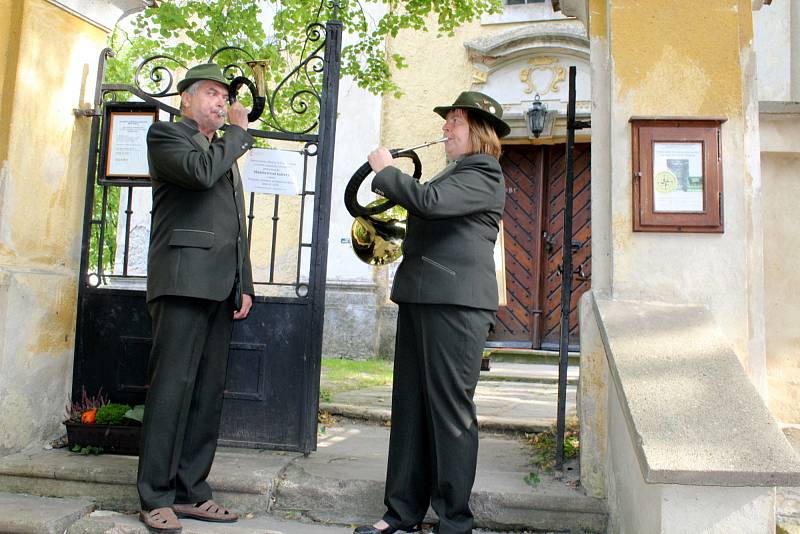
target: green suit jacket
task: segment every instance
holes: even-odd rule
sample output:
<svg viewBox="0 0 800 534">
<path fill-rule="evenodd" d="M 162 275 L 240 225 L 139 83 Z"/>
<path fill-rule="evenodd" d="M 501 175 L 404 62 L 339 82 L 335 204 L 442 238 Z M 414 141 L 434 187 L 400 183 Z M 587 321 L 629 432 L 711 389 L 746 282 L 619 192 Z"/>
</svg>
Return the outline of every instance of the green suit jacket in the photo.
<svg viewBox="0 0 800 534">
<path fill-rule="evenodd" d="M 477 154 L 464 157 L 449 165 L 437 176 L 423 184 L 391 165 L 378 172 L 372 182 L 372 191 L 394 201 L 408 210 L 407 232 L 403 245 L 403 260 L 395 275 L 391 297 L 395 303 L 451 304 L 491 310 L 498 309 L 498 292 L 494 261 L 494 248 L 504 207 L 505 193 L 504 179 L 498 160 L 490 155 Z"/>
<path fill-rule="evenodd" d="M 243 205 L 244 194 L 236 162 L 253 144 L 253 137 L 239 126 L 227 126 L 224 135 L 209 142 L 192 119 L 185 118 L 179 122 L 155 122 L 147 133 L 148 155 L 153 197 L 151 231 L 148 258 L 147 302 L 164 295 L 183 296 L 222 301 L 230 295 L 238 274 L 243 293 L 254 294 Z"/>
</svg>

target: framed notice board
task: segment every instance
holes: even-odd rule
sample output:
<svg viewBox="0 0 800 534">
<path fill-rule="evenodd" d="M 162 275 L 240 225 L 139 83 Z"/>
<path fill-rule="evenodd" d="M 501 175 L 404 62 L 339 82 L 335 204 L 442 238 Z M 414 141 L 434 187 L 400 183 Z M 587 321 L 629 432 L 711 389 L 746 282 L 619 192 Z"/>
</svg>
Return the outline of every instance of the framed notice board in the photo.
<svg viewBox="0 0 800 534">
<path fill-rule="evenodd" d="M 633 177 L 633 230 L 647 232 L 695 232 L 720 233 L 724 232 L 723 217 L 723 187 L 720 136 L 721 125 L 726 119 L 681 119 L 637 118 L 631 118 Z"/>
<path fill-rule="evenodd" d="M 99 165 L 98 180 L 101 184 L 130 185 L 149 185 L 149 171 L 148 167 L 146 137 L 148 129 L 158 118 L 158 109 L 157 105 L 141 102 L 116 103 L 111 102 L 105 104 L 104 109 Z"/>
</svg>

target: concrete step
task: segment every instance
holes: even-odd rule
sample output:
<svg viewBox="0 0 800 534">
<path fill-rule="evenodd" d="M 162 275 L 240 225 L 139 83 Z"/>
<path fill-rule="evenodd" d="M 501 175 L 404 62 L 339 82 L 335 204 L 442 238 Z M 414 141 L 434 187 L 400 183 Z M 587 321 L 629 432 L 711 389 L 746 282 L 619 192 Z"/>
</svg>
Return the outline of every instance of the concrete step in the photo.
<svg viewBox="0 0 800 534">
<path fill-rule="evenodd" d="M 289 465 L 277 490 L 274 511 L 301 515 L 318 522 L 337 523 L 369 523 L 384 513 L 383 499 L 388 429 L 376 425 L 332 429 L 319 441 L 319 450 L 308 457 L 299 458 Z M 542 473 L 535 489 L 523 481 L 530 471 L 530 452 L 524 448 L 521 440 L 501 435 L 491 436 L 483 435 L 480 443 L 477 475 L 471 501 L 477 527 L 498 530 L 532 530 L 604 532 L 606 519 L 605 502 L 587 496 L 577 485 L 577 467 L 573 465 L 572 476 L 563 481 Z M 429 515 L 429 521 L 435 522 L 435 516 Z"/>
<path fill-rule="evenodd" d="M 555 424 L 557 411 L 557 387 L 553 384 L 533 382 L 499 381 L 480 381 L 477 386 L 475 396 L 480 431 L 530 433 L 543 431 Z M 376 386 L 352 391 L 336 393 L 330 402 L 320 404 L 320 410 L 344 417 L 384 422 L 389 421 L 391 413 L 391 386 Z M 568 417 L 576 415 L 576 385 L 567 385 L 566 413 Z"/>
<path fill-rule="evenodd" d="M 231 524 L 218 524 L 182 519 L 182 534 L 352 534 L 354 525 L 325 525 L 281 518 L 252 516 L 241 518 L 238 522 Z M 109 511 L 96 511 L 76 523 L 65 534 L 151 534 L 135 515 L 125 514 Z M 501 534 L 499 532 L 477 529 L 474 534 Z M 430 530 L 426 529 L 424 534 L 429 534 Z M 568 534 L 581 534 L 574 531 Z M 548 534 L 562 534 L 552 532 Z M 566 530 L 561 533 L 567 534 Z"/>
<path fill-rule="evenodd" d="M 481 371 L 480 376 L 480 381 L 498 381 L 527 382 L 553 385 L 557 385 L 559 376 L 559 369 L 557 364 L 518 363 L 510 362 L 493 362 L 488 371 Z M 569 365 L 567 369 L 567 385 L 577 385 L 579 376 L 579 366 L 575 365 Z"/>
<path fill-rule="evenodd" d="M 383 488 L 389 429 L 376 425 L 353 425 L 328 427 L 319 439 L 318 450 L 307 457 L 297 453 L 225 448 L 219 450 L 209 478 L 216 500 L 244 515 L 289 517 L 319 524 L 350 525 L 372 522 L 383 513 Z M 604 501 L 586 496 L 577 483 L 577 467 L 573 466 L 572 475 L 561 481 L 543 473 L 535 488 L 523 482 L 530 469 L 530 453 L 519 439 L 503 435 L 482 435 L 478 471 L 472 498 L 477 527 L 502 531 L 515 530 L 604 532 L 606 516 Z M 98 508 L 119 512 L 138 511 L 135 481 L 137 457 L 110 455 L 82 456 L 61 449 L 20 453 L 0 458 L 0 491 L 35 495 L 82 496 L 94 502 Z M 112 530 L 90 530 L 70 530 L 70 532 L 100 533 Z M 95 522 L 101 519 L 95 516 L 87 519 Z"/>
<path fill-rule="evenodd" d="M 62 534 L 75 522 L 94 509 L 94 503 L 87 499 L 75 499 L 55 498 L 21 494 L 16 494 L 1 492 L 0 497 L 0 533 L 19 534 Z"/>
<path fill-rule="evenodd" d="M 546 350 L 534 349 L 496 348 L 488 347 L 486 350 L 490 352 L 490 358 L 491 362 L 507 362 L 535 364 L 545 364 L 558 365 L 559 361 L 559 352 Z M 568 361 L 569 365 L 579 365 L 580 352 L 568 352 Z"/>
</svg>

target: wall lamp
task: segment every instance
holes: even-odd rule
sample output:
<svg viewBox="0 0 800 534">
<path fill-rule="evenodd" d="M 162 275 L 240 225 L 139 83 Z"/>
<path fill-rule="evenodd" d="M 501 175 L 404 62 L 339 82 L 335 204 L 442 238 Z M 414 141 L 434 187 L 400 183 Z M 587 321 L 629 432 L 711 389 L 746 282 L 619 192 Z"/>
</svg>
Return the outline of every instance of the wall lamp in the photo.
<svg viewBox="0 0 800 534">
<path fill-rule="evenodd" d="M 544 124 L 547 111 L 547 107 L 541 103 L 539 94 L 535 94 L 535 99 L 530 109 L 526 113 L 527 120 L 529 129 L 535 138 L 539 138 L 544 128 Z"/>
</svg>

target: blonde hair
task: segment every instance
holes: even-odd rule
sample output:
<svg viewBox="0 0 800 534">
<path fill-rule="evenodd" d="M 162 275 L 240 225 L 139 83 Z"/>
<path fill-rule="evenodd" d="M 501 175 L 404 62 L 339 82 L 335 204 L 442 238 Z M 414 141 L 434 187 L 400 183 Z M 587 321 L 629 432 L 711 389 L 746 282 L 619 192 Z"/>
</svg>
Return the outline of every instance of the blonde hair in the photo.
<svg viewBox="0 0 800 534">
<path fill-rule="evenodd" d="M 468 123 L 471 148 L 473 154 L 487 154 L 499 159 L 502 152 L 500 140 L 493 126 L 485 119 L 468 109 L 463 110 Z"/>
</svg>

